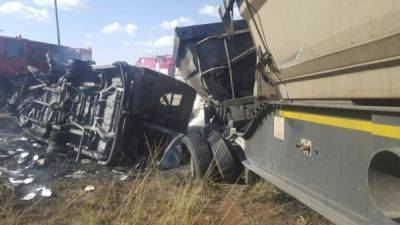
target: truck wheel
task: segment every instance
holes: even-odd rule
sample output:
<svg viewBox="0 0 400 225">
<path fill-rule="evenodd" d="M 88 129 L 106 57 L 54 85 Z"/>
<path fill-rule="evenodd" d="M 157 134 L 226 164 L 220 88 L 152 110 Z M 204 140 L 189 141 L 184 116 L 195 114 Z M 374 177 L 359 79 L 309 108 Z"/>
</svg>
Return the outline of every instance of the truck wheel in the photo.
<svg viewBox="0 0 400 225">
<path fill-rule="evenodd" d="M 219 133 L 215 131 L 211 131 L 210 135 L 207 139 L 211 147 L 215 162 L 222 179 L 227 182 L 233 183 L 237 182 L 242 172 L 242 166 L 238 160 L 234 157 L 229 148 L 222 137 Z"/>
<path fill-rule="evenodd" d="M 182 144 L 183 150 L 186 150 L 190 155 L 190 161 L 191 173 L 193 178 L 204 178 L 207 176 L 212 159 L 212 154 L 206 141 L 197 133 L 191 133 L 182 138 Z"/>
</svg>

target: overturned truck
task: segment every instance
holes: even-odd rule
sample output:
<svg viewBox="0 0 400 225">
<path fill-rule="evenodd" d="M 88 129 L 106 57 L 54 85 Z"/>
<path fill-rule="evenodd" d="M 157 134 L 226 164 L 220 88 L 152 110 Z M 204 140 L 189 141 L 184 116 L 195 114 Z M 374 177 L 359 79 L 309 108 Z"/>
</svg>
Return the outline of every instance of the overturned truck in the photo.
<svg viewBox="0 0 400 225">
<path fill-rule="evenodd" d="M 38 139 L 48 143 L 48 150 L 63 149 L 75 151 L 78 161 L 83 155 L 97 159 L 99 163 L 106 165 L 112 164 L 125 155 L 137 161 L 143 160 L 148 146 L 144 146 L 144 142 L 159 140 L 163 137 L 167 139 L 186 131 L 195 96 L 194 90 L 185 84 L 175 79 L 148 69 L 131 66 L 123 62 L 118 62 L 108 66 L 92 66 L 90 62 L 73 60 L 67 65 L 65 73 L 39 74 L 33 67 L 30 72 L 34 73 L 34 81 L 24 87 L 24 92 L 17 108 L 19 116 L 18 121 L 21 127 Z"/>
<path fill-rule="evenodd" d="M 216 164 L 218 171 L 224 180 L 234 181 L 240 178 L 241 166 L 244 166 L 245 181 L 250 182 L 262 177 L 298 199 L 337 224 L 400 224 L 400 70 L 400 35 L 399 4 L 395 1 L 341 1 L 237 0 L 229 0 L 219 9 L 224 23 L 217 29 L 225 29 L 205 35 L 201 26 L 176 30 L 175 58 L 188 83 L 194 87 L 206 99 L 205 114 L 205 126 L 196 134 L 189 134 L 181 145 L 203 157 L 196 157 L 197 162 L 202 168 Z M 241 40 L 247 29 L 232 20 L 234 3 L 239 6 L 241 14 L 248 24 L 250 33 L 247 40 Z M 200 149 L 192 143 L 205 143 Z"/>
</svg>

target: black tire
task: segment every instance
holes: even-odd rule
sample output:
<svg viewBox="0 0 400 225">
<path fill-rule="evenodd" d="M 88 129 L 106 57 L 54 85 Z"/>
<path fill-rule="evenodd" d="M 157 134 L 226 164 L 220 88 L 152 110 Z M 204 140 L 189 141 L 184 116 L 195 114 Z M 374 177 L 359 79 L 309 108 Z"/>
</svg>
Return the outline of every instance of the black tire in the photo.
<svg viewBox="0 0 400 225">
<path fill-rule="evenodd" d="M 219 133 L 215 131 L 211 131 L 209 136 L 207 140 L 210 144 L 214 159 L 221 177 L 224 181 L 228 182 L 233 183 L 237 182 L 240 177 L 242 173 L 242 167 L 241 163 L 237 160 L 231 152 L 228 146 L 222 137 Z"/>
<path fill-rule="evenodd" d="M 212 154 L 206 140 L 201 137 L 198 133 L 191 133 L 183 137 L 181 142 L 183 149 L 187 151 L 190 154 L 191 172 L 193 178 L 205 178 L 209 173 L 209 168 L 211 164 L 212 160 Z"/>
</svg>

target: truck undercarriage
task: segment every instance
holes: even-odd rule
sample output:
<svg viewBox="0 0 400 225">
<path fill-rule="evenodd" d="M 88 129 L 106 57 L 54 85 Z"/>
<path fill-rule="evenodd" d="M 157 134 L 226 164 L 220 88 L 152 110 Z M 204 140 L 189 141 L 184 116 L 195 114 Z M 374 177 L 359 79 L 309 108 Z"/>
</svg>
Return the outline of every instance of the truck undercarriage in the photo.
<svg viewBox="0 0 400 225">
<path fill-rule="evenodd" d="M 111 66 L 93 67 L 87 62 L 75 60 L 68 64 L 66 73 L 60 76 L 54 74 L 40 75 L 35 74 L 35 83 L 25 87 L 25 92 L 17 107 L 20 126 L 37 138 L 47 143 L 49 152 L 56 146 L 61 146 L 68 150 L 74 150 L 77 154 L 77 161 L 83 155 L 97 159 L 99 163 L 107 165 L 119 160 L 122 155 L 129 156 L 137 161 L 142 160 L 147 153 L 143 145 L 144 140 L 152 140 L 163 136 L 170 137 L 186 131 L 195 96 L 195 92 L 188 86 L 183 83 L 172 78 L 147 69 L 134 67 L 122 62 L 117 62 Z"/>
</svg>

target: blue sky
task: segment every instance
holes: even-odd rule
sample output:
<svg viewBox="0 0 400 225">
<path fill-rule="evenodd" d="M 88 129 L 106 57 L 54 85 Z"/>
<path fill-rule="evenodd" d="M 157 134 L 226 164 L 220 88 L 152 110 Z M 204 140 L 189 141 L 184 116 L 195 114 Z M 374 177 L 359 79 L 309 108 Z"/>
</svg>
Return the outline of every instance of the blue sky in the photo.
<svg viewBox="0 0 400 225">
<path fill-rule="evenodd" d="M 74 47 L 92 47 L 94 60 L 99 64 L 108 64 L 118 60 L 123 60 L 133 63 L 138 57 L 159 54 L 172 54 L 172 40 L 174 33 L 174 27 L 188 25 L 215 22 L 219 21 L 217 14 L 217 6 L 221 4 L 223 0 L 170 0 L 166 1 L 156 0 L 116 0 L 112 1 L 98 0 L 58 0 L 61 31 L 61 41 L 63 45 Z M 56 43 L 56 36 L 53 0 L 0 0 L 0 31 L 0 35 L 11 36 L 21 35 L 25 38 L 33 40 Z"/>
</svg>

